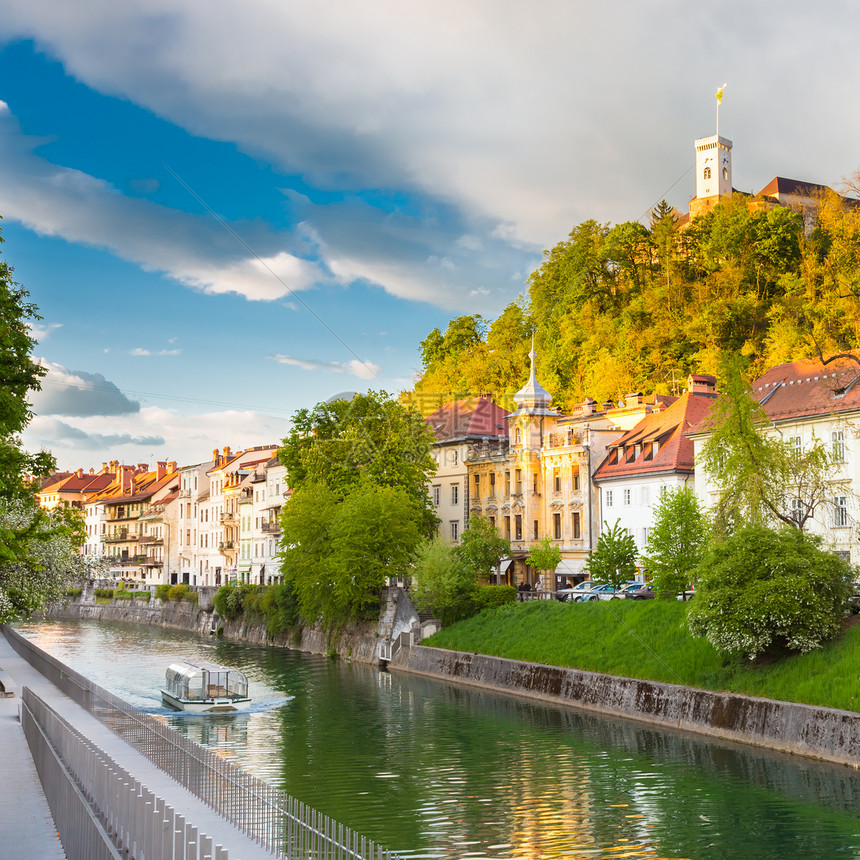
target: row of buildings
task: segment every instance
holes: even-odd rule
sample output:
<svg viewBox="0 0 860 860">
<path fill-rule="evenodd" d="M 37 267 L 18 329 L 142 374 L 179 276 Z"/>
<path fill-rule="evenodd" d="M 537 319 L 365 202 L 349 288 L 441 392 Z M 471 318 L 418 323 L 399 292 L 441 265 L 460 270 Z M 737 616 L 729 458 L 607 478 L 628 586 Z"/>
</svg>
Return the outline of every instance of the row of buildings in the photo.
<svg viewBox="0 0 860 860">
<path fill-rule="evenodd" d="M 285 469 L 276 458 L 277 446 L 258 446 L 234 453 L 229 447 L 213 451 L 211 461 L 179 468 L 175 462 L 158 462 L 153 470 L 145 464 L 121 465 L 116 461 L 102 464 L 102 469 L 55 474 L 39 491 L 39 503 L 48 510 L 63 504 L 83 510 L 87 537 L 82 551 L 86 557 L 103 562 L 106 574 L 116 579 L 154 584 L 166 583 L 217 586 L 235 579 L 267 585 L 278 578 L 279 512 L 289 495 Z"/>
</svg>

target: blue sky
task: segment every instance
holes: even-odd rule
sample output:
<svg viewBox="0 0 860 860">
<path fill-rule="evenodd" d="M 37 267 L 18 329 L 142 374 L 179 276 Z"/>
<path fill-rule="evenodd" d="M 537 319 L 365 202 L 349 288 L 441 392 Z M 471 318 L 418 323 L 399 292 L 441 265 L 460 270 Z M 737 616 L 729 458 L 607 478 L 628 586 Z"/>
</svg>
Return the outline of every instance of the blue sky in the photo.
<svg viewBox="0 0 860 860">
<path fill-rule="evenodd" d="M 149 0 L 53 2 L 0 0 L 0 211 L 6 258 L 42 313 L 36 354 L 50 369 L 24 444 L 52 449 L 63 467 L 98 466 L 103 460 L 200 462 L 217 446 L 243 447 L 282 439 L 294 411 L 344 391 L 409 388 L 420 368 L 418 341 L 455 314 L 479 313 L 491 320 L 522 291 L 543 253 L 587 217 L 607 222 L 640 219 L 664 196 L 683 212 L 694 193 L 693 140 L 715 130 L 715 89 L 726 81 L 719 131 L 734 140 L 734 186 L 755 192 L 776 175 L 835 185 L 860 167 L 860 115 L 855 111 L 860 7 L 851 2 L 797 3 L 594 2 L 331 2 Z"/>
</svg>

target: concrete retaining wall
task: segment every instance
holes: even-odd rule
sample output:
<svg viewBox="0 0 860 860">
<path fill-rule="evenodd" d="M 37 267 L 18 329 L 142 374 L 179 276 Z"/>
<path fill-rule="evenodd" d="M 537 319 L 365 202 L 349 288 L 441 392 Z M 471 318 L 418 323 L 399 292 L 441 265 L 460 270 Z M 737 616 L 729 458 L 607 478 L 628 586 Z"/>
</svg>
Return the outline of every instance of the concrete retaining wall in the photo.
<svg viewBox="0 0 860 860">
<path fill-rule="evenodd" d="M 807 756 L 860 768 L 860 714 L 852 712 L 736 695 L 716 693 L 674 685 L 619 677 L 480 655 L 415 646 L 396 655 L 390 667 L 429 676 L 578 707 L 599 713 L 642 720 L 669 728 L 691 731 Z"/>
</svg>

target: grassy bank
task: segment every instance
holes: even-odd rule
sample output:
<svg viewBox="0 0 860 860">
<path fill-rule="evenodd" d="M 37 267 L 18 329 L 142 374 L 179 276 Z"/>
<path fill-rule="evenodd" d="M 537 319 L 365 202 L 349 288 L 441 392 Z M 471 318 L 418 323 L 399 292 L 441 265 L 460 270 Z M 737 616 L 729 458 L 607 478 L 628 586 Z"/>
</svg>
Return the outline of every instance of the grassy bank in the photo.
<svg viewBox="0 0 860 860">
<path fill-rule="evenodd" d="M 860 624 L 847 628 L 839 639 L 810 654 L 786 657 L 770 662 L 751 664 L 743 659 L 733 660 L 720 655 L 706 640 L 692 638 L 686 630 L 684 605 L 674 601 L 618 601 L 564 605 L 555 601 L 537 601 L 515 604 L 491 610 L 447 628 L 423 643 L 430 646 L 683 685 L 718 691 L 726 691 L 860 712 Z"/>
</svg>

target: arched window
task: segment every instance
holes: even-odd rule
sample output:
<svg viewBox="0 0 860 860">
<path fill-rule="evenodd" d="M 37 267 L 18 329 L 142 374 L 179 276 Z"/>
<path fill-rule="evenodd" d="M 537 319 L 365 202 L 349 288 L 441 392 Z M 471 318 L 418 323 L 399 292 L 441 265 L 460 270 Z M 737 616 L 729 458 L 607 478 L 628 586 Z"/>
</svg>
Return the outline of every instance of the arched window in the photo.
<svg viewBox="0 0 860 860">
<path fill-rule="evenodd" d="M 522 436 L 520 427 L 516 427 L 515 434 L 515 442 L 516 444 L 520 444 L 522 440 L 521 436 Z"/>
<path fill-rule="evenodd" d="M 711 169 L 709 166 L 704 168 L 703 178 L 707 180 L 707 179 L 711 179 Z"/>
<path fill-rule="evenodd" d="M 724 180 L 728 180 L 728 171 L 726 167 L 725 166 L 722 170 L 722 175 Z"/>
</svg>

